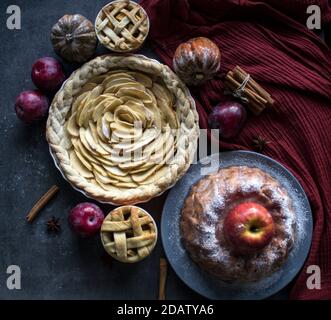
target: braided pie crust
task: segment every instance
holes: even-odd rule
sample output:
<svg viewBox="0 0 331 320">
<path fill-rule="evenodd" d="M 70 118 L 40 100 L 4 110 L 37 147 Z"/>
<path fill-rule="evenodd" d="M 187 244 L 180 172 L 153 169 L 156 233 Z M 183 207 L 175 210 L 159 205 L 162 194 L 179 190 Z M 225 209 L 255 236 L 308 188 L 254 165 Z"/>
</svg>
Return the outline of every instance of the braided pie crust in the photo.
<svg viewBox="0 0 331 320">
<path fill-rule="evenodd" d="M 118 56 L 105 55 L 88 62 L 72 74 L 55 97 L 50 107 L 46 135 L 52 153 L 62 173 L 71 184 L 96 200 L 117 204 L 130 204 L 147 201 L 169 188 L 186 172 L 193 160 L 196 149 L 199 132 L 198 117 L 193 100 L 186 87 L 168 67 L 148 58 L 136 55 Z M 137 149 L 142 149 L 141 155 L 135 156 Z M 136 129 L 136 121 L 142 125 Z"/>
</svg>

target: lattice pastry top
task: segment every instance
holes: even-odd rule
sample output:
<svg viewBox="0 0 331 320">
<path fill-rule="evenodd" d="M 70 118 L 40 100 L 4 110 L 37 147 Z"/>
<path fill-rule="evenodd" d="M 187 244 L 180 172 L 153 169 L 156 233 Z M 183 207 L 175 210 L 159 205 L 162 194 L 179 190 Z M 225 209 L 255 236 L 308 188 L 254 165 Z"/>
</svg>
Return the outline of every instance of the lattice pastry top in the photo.
<svg viewBox="0 0 331 320">
<path fill-rule="evenodd" d="M 157 239 L 157 231 L 155 222 L 149 214 L 139 207 L 131 206 L 124 206 L 111 211 L 105 219 L 101 228 L 101 237 L 104 248 L 113 258 L 122 262 L 129 263 L 134 263 L 143 259 L 149 255 L 155 246 Z"/>
<path fill-rule="evenodd" d="M 149 30 L 149 20 L 147 14 L 141 6 L 131 1 L 124 0 L 112 2 L 102 8 L 97 17 L 95 23 L 96 32 L 100 42 L 109 49 L 116 52 L 130 52 L 136 50 L 142 45 L 146 38 Z"/>
</svg>

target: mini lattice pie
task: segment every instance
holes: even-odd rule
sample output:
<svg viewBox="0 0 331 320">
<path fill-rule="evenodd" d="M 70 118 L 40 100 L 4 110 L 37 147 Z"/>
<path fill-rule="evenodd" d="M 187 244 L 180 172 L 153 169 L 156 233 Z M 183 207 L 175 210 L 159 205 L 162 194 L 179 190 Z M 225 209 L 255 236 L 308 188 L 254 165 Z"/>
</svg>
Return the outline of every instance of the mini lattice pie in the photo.
<svg viewBox="0 0 331 320">
<path fill-rule="evenodd" d="M 101 43 L 109 49 L 118 52 L 128 52 L 136 50 L 142 45 L 148 35 L 149 27 L 149 20 L 145 11 L 141 6 L 131 1 L 114 1 L 103 7 L 96 18 L 95 27 L 97 35 Z"/>
<path fill-rule="evenodd" d="M 122 262 L 129 263 L 134 263 L 143 259 L 149 255 L 155 246 L 157 239 L 157 232 L 156 225 L 151 216 L 142 209 L 134 206 L 125 206 L 116 209 L 109 213 L 102 224 L 101 231 L 101 240 L 106 251 L 114 258 Z"/>
<path fill-rule="evenodd" d="M 47 125 L 47 137 L 53 154 L 64 176 L 76 187 L 82 190 L 95 199 L 116 204 L 130 204 L 148 200 L 157 195 L 175 183 L 185 172 L 193 160 L 198 136 L 198 119 L 195 108 L 186 88 L 169 68 L 152 60 L 133 55 L 118 57 L 103 56 L 89 62 L 71 76 L 56 96 L 52 104 Z"/>
</svg>

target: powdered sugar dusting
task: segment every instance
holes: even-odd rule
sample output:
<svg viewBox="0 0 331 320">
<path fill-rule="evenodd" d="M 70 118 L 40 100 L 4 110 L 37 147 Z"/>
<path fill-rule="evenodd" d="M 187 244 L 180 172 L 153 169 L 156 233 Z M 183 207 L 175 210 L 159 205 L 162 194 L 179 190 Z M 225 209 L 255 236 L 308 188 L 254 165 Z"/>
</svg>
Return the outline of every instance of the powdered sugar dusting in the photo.
<svg viewBox="0 0 331 320">
<path fill-rule="evenodd" d="M 241 190 L 244 192 L 242 193 L 247 193 L 261 189 L 263 185 L 263 180 L 260 175 L 255 175 L 251 177 L 249 178 L 251 179 L 242 179 L 240 180 Z"/>
<path fill-rule="evenodd" d="M 268 173 L 280 183 L 281 189 L 274 188 L 268 196 L 284 208 L 288 207 L 284 214 L 289 217 L 284 222 L 284 229 L 286 234 L 290 234 L 294 222 L 296 222 L 295 229 L 296 238 L 292 249 L 282 268 L 270 275 L 258 281 L 248 282 L 224 282 L 206 273 L 192 261 L 182 243 L 179 224 L 183 202 L 194 184 L 201 179 L 201 164 L 192 166 L 186 175 L 175 186 L 170 193 L 165 206 L 162 218 L 163 243 L 169 260 L 179 276 L 193 289 L 210 298 L 225 299 L 250 299 L 266 297 L 282 288 L 295 276 L 305 259 L 311 239 L 311 214 L 307 200 L 299 185 L 285 170 L 268 158 L 258 157 L 254 154 L 246 152 L 231 152 L 221 154 L 221 161 L 220 166 L 224 168 L 231 166 L 246 165 L 259 168 Z M 223 263 L 227 264 L 229 256 L 225 250 L 221 251 L 213 245 L 217 242 L 214 231 L 214 225 L 218 218 L 215 208 L 221 208 L 226 200 L 220 196 L 215 196 L 214 201 L 207 210 L 209 220 L 200 225 L 200 230 L 204 235 L 204 248 L 213 260 L 217 260 L 221 255 Z M 241 188 L 242 192 L 249 194 L 253 188 L 261 188 L 261 178 L 256 176 L 243 184 Z M 274 260 L 279 253 L 278 251 L 270 252 L 268 259 Z M 291 198 L 287 200 L 281 190 L 286 189 Z M 293 209 L 292 216 L 289 213 L 288 202 L 292 202 Z M 262 268 L 263 260 L 255 261 L 257 268 Z"/>
<path fill-rule="evenodd" d="M 202 249 L 199 260 L 204 260 L 207 255 L 209 261 L 215 263 L 215 267 L 224 269 L 224 273 L 230 274 L 230 277 L 243 277 L 251 278 L 261 277 L 274 271 L 274 265 L 282 261 L 286 258 L 288 250 L 291 248 L 294 236 L 295 217 L 292 209 L 291 202 L 286 191 L 277 182 L 257 168 L 238 167 L 236 168 L 224 169 L 208 178 L 210 181 L 214 181 L 213 186 L 213 190 L 209 190 L 211 193 L 210 202 L 204 202 L 206 207 L 202 214 L 205 218 L 200 221 L 198 237 L 199 245 Z M 273 213 L 280 216 L 281 220 L 277 222 L 282 232 L 276 234 L 274 238 L 262 253 L 256 255 L 250 258 L 246 258 L 242 267 L 238 269 L 232 267 L 239 258 L 233 257 L 227 243 L 216 237 L 216 230 L 217 226 L 222 225 L 224 220 L 224 206 L 230 204 L 224 196 L 230 197 L 239 193 L 242 199 L 250 198 L 254 194 L 258 195 L 261 191 L 265 192 L 265 196 L 272 202 L 270 203 L 277 205 L 277 212 Z M 196 198 L 200 197 L 200 190 L 197 186 Z M 233 268 L 233 275 L 231 276 L 232 270 Z"/>
</svg>

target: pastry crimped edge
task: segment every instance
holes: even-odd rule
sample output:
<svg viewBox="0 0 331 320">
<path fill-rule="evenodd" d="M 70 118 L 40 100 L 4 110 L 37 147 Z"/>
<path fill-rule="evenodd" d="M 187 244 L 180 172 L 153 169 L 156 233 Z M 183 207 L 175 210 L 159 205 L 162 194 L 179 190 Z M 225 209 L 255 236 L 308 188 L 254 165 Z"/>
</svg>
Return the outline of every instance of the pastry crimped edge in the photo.
<svg viewBox="0 0 331 320">
<path fill-rule="evenodd" d="M 138 55 L 126 54 L 128 55 L 106 55 L 100 56 L 88 62 L 71 74 L 62 87 L 55 96 L 50 107 L 46 128 L 46 137 L 55 160 L 66 179 L 75 187 L 84 192 L 90 197 L 100 201 L 115 204 L 133 204 L 146 201 L 160 194 L 173 185 L 184 175 L 193 161 L 197 146 L 197 142 L 199 135 L 198 115 L 195 108 L 195 104 L 187 88 L 184 84 L 174 73 L 169 67 L 151 59 Z M 154 183 L 126 189 L 114 187 L 112 191 L 107 191 L 83 178 L 71 165 L 68 151 L 64 143 L 64 125 L 66 120 L 66 116 L 69 112 L 72 106 L 72 101 L 76 94 L 78 94 L 83 85 L 94 77 L 112 70 L 121 69 L 121 68 L 140 71 L 152 75 L 156 75 L 162 79 L 165 85 L 173 94 L 176 98 L 176 104 L 179 109 L 179 118 L 181 131 L 179 141 L 186 139 L 188 145 L 187 148 L 182 148 L 179 143 L 176 155 L 176 161 L 168 165 L 168 173 Z"/>
</svg>

